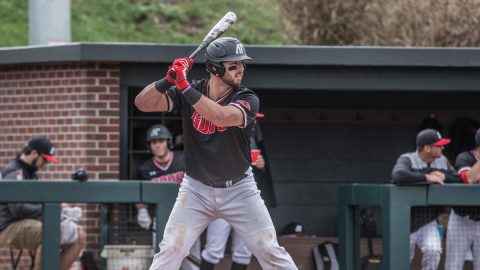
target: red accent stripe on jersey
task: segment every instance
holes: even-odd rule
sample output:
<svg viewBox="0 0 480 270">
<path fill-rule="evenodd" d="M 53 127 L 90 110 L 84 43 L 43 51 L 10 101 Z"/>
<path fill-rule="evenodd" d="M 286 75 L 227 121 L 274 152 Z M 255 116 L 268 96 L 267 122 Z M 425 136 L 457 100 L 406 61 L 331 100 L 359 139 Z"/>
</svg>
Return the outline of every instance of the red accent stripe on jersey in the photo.
<svg viewBox="0 0 480 270">
<path fill-rule="evenodd" d="M 247 116 L 245 111 L 243 107 L 237 103 L 231 103 L 228 105 L 231 105 L 237 108 L 242 112 L 243 118 L 243 123 L 237 127 L 244 128 L 247 126 Z"/>
<path fill-rule="evenodd" d="M 220 103 L 224 101 L 232 92 L 233 94 L 233 88 L 228 89 L 230 90 L 230 91 L 226 93 L 226 94 L 216 101 L 216 103 Z"/>
<path fill-rule="evenodd" d="M 174 106 L 173 107 L 173 103 L 170 98 L 168 94 L 168 92 L 165 93 L 167 100 L 167 112 L 171 112 L 172 111 Z"/>
<path fill-rule="evenodd" d="M 216 101 L 214 102 L 219 103 L 220 103 L 226 99 L 232 92 L 233 94 L 233 87 L 231 87 L 229 92 L 224 95 L 219 99 Z M 206 97 L 209 98 L 209 92 L 210 88 L 209 87 L 209 82 L 211 81 L 207 81 L 206 89 L 205 94 Z"/>
<path fill-rule="evenodd" d="M 157 161 L 154 157 L 152 159 L 155 166 L 161 170 L 166 171 L 171 165 L 173 161 L 173 159 L 174 153 L 172 152 L 168 153 L 170 154 L 169 160 L 165 162 L 161 162 Z"/>
</svg>

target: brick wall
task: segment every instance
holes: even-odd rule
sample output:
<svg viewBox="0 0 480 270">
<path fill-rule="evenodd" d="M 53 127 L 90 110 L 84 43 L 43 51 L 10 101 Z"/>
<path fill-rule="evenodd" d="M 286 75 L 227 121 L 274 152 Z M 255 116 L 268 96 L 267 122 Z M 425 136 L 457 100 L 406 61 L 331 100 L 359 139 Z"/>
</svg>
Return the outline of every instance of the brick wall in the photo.
<svg viewBox="0 0 480 270">
<path fill-rule="evenodd" d="M 87 170 L 90 180 L 111 179 L 119 179 L 119 63 L 109 63 L 76 62 L 78 63 L 61 63 L 10 65 L 0 66 L 0 170 L 13 158 L 32 135 L 45 135 L 51 140 L 57 151 L 56 155 L 61 162 L 55 164 L 49 164 L 39 172 L 40 179 L 69 179 L 72 172 L 81 167 Z M 87 249 L 96 252 L 99 239 L 99 206 L 93 205 L 83 205 L 85 218 L 81 221 L 87 232 Z M 0 249 L 0 270 L 11 269 L 4 263 L 10 261 L 8 252 Z"/>
</svg>

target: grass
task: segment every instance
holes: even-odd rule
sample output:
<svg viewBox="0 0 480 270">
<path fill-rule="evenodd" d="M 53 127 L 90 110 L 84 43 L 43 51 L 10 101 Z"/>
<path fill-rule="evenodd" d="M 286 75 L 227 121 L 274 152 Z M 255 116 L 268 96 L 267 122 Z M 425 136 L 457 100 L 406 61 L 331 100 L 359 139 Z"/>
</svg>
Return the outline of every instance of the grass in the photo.
<svg viewBox="0 0 480 270">
<path fill-rule="evenodd" d="M 283 27 L 280 9 L 276 0 L 238 0 L 234 1 L 212 0 L 71 0 L 72 34 L 72 42 L 136 42 L 186 44 L 196 44 L 203 39 L 213 25 L 228 11 L 234 11 L 238 18 L 237 23 L 224 35 L 229 36 L 235 36 L 247 44 L 288 44 L 288 39 Z M 0 0 L 0 47 L 28 45 L 28 0 Z"/>
</svg>

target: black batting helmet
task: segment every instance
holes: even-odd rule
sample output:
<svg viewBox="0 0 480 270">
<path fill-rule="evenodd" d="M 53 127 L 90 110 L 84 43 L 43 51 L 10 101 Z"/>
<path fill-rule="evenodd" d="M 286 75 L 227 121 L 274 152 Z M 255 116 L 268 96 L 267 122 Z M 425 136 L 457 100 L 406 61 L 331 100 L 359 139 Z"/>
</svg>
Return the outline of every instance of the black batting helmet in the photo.
<svg viewBox="0 0 480 270">
<path fill-rule="evenodd" d="M 237 39 L 229 37 L 224 37 L 218 39 L 214 41 L 207 47 L 205 55 L 206 61 L 206 67 L 207 71 L 217 76 L 221 76 L 225 73 L 225 69 L 221 62 L 228 61 L 239 61 L 252 60 L 246 53 L 246 51 L 242 43 Z"/>
<path fill-rule="evenodd" d="M 147 132 L 147 137 L 146 139 L 147 143 L 148 143 L 153 140 L 160 139 L 165 139 L 171 141 L 172 141 L 172 137 L 171 133 L 167 127 L 163 125 L 159 124 L 157 124 L 152 126 L 151 126 Z"/>
</svg>

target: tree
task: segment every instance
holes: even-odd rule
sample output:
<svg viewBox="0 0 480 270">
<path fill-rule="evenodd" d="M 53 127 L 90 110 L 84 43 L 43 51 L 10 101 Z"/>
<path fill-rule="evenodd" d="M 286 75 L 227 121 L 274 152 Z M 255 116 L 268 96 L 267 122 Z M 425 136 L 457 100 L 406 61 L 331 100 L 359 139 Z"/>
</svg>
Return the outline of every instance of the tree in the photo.
<svg viewBox="0 0 480 270">
<path fill-rule="evenodd" d="M 480 20 L 480 0 L 350 0 L 281 0 L 283 10 L 287 15 L 287 28 L 295 43 L 310 45 L 342 45 L 395 46 L 424 46 L 457 47 L 478 47 L 480 43 L 480 32 L 476 29 Z"/>
</svg>

